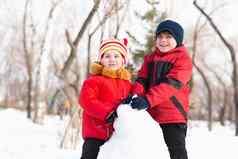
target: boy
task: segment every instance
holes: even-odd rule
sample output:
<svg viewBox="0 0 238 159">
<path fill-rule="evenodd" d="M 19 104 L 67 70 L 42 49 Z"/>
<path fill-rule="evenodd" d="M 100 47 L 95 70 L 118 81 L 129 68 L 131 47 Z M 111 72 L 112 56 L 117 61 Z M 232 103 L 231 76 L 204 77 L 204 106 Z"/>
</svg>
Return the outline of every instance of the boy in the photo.
<svg viewBox="0 0 238 159">
<path fill-rule="evenodd" d="M 101 146 L 109 139 L 112 134 L 113 130 L 113 120 L 117 117 L 116 110 L 118 106 L 122 101 L 126 97 L 127 97 L 131 89 L 131 85 L 130 80 L 131 75 L 124 67 L 127 61 L 127 40 L 122 41 L 115 39 L 107 39 L 109 40 L 102 41 L 99 52 L 99 63 L 94 63 L 91 67 L 91 76 L 84 81 L 80 94 L 79 101 L 80 105 L 83 109 L 82 135 L 84 140 L 81 159 L 96 159 Z"/>
<path fill-rule="evenodd" d="M 133 87 L 133 94 L 137 94 L 138 96 L 132 99 L 131 106 L 136 109 L 146 109 L 150 114 L 160 125 L 162 129 L 164 138 L 170 153 L 170 159 L 187 159 L 187 153 L 185 145 L 185 140 L 187 128 L 187 113 L 189 109 L 189 87 L 188 83 L 191 78 L 192 72 L 192 62 L 184 45 L 182 44 L 184 31 L 181 25 L 174 21 L 170 20 L 165 20 L 158 25 L 155 35 L 156 35 L 155 50 L 152 54 L 146 55 L 144 58 L 144 62 L 138 73 L 138 77 Z"/>
</svg>

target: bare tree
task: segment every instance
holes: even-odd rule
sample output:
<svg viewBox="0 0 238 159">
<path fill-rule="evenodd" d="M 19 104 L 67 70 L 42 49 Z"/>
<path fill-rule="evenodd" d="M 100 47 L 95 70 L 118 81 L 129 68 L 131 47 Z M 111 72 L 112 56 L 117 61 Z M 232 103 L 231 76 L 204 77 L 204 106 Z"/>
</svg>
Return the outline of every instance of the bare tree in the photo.
<svg viewBox="0 0 238 159">
<path fill-rule="evenodd" d="M 208 115 L 208 128 L 211 132 L 212 128 L 213 114 L 212 104 L 213 106 L 213 95 L 211 86 L 209 83 L 208 77 L 206 77 L 206 72 L 202 70 L 202 69 L 198 64 L 196 61 L 196 59 L 198 60 L 197 56 L 195 56 L 199 53 L 197 48 L 199 39 L 201 33 L 204 29 L 207 24 L 207 21 L 206 21 L 202 23 L 201 21 L 202 15 L 201 15 L 196 22 L 194 32 L 193 37 L 192 54 L 193 52 L 192 58 L 193 64 L 195 68 L 196 68 L 198 72 L 201 76 L 207 89 L 208 93 L 207 101 Z M 220 5 L 210 12 L 209 15 L 212 15 L 216 11 L 222 7 L 224 7 L 224 4 L 223 4 L 221 5 Z M 204 60 L 199 60 L 202 61 Z"/>
<path fill-rule="evenodd" d="M 116 14 L 116 30 L 114 36 L 116 38 L 117 38 L 122 24 L 123 24 L 123 22 L 125 19 L 126 15 L 128 12 L 128 11 L 130 0 L 127 0 L 123 6 L 123 4 L 119 4 L 119 0 L 117 0 L 115 6 L 117 11 Z M 119 11 L 124 5 L 126 6 L 124 12 L 121 17 L 120 19 L 120 16 Z"/>
<path fill-rule="evenodd" d="M 195 30 L 193 35 L 193 39 L 192 52 L 193 53 L 192 57 L 192 61 L 194 66 L 197 70 L 198 72 L 201 76 L 207 89 L 208 93 L 207 102 L 208 100 L 207 104 L 208 112 L 208 127 L 211 132 L 212 129 L 212 91 L 210 85 L 204 72 L 198 65 L 195 59 L 196 59 L 197 49 L 197 45 L 198 45 L 197 43 L 199 35 L 200 32 L 202 27 L 204 27 L 204 25 L 202 25 L 199 29 L 200 18 L 199 18 L 195 26 Z"/>
<path fill-rule="evenodd" d="M 100 28 L 100 27 L 102 28 L 102 32 L 104 32 L 103 27 L 107 20 L 111 17 L 116 14 L 117 17 L 118 15 L 118 13 L 124 6 L 122 3 L 119 8 L 118 5 L 118 0 L 114 0 L 108 5 L 110 5 L 105 12 L 103 17 L 92 31 L 89 33 L 88 38 L 88 45 L 87 49 L 88 47 L 87 53 L 88 51 L 88 55 L 87 58 L 88 56 L 87 71 L 87 75 L 89 75 L 89 73 L 91 61 L 90 56 L 91 58 L 91 41 L 93 36 Z M 117 30 L 114 37 L 117 36 L 117 35 L 119 31 L 120 26 L 122 22 L 122 20 L 120 24 L 120 22 L 117 22 Z M 123 17 L 125 17 L 124 15 Z"/>
<path fill-rule="evenodd" d="M 208 93 L 207 102 L 208 100 L 207 104 L 208 112 L 208 128 L 211 132 L 212 128 L 212 110 L 213 112 L 212 107 L 212 90 L 208 80 L 203 70 L 198 66 L 194 60 L 193 59 L 193 64 L 194 66 L 197 70 L 201 76 L 207 89 Z"/>
<path fill-rule="evenodd" d="M 92 8 L 79 31 L 76 37 L 73 41 L 67 29 L 65 32 L 67 42 L 70 47 L 70 53 L 67 59 L 64 63 L 63 67 L 60 71 L 59 73 L 59 77 L 63 80 L 65 85 L 64 85 L 63 89 L 72 104 L 76 106 L 78 105 L 77 98 L 79 94 L 79 89 L 78 82 L 80 78 L 78 73 L 77 75 L 77 79 L 74 83 L 70 83 L 67 76 L 73 63 L 73 62 L 76 58 L 77 49 L 80 42 L 86 30 L 94 16 L 98 8 L 101 1 L 102 0 L 94 0 L 94 4 Z M 72 117 L 72 121 L 69 122 L 66 130 L 65 131 L 64 137 L 61 142 L 61 147 L 63 148 L 69 146 L 69 142 L 72 144 L 70 144 L 74 149 L 76 146 L 78 141 L 80 128 L 80 121 L 82 120 L 79 120 L 81 114 L 81 110 L 80 109 L 74 113 Z M 74 129 L 72 132 L 72 128 L 75 128 L 76 126 L 76 132 Z M 79 72 L 79 68 L 76 68 L 77 72 Z M 72 139 L 73 136 L 73 140 L 68 140 L 71 138 Z M 78 109 L 78 107 L 75 108 Z"/>
<path fill-rule="evenodd" d="M 28 11 L 29 5 L 31 0 L 26 0 L 24 8 L 23 21 L 23 25 L 22 30 L 23 34 L 23 38 L 22 43 L 23 41 L 23 46 L 25 61 L 26 68 L 28 76 L 27 85 L 27 95 L 26 100 L 27 114 L 27 118 L 31 118 L 31 112 L 32 94 L 32 87 L 33 79 L 32 70 L 33 52 L 32 47 L 30 51 L 30 49 L 28 49 L 27 44 L 27 23 Z"/>
<path fill-rule="evenodd" d="M 46 26 L 44 31 L 42 40 L 40 44 L 40 54 L 37 62 L 39 65 L 36 72 L 36 86 L 35 90 L 36 94 L 36 102 L 34 116 L 33 122 L 40 124 L 43 124 L 44 120 L 44 116 L 46 112 L 45 96 L 44 91 L 45 91 L 43 87 L 45 86 L 41 86 L 43 81 L 42 81 L 41 77 L 42 65 L 42 60 L 45 53 L 46 55 L 46 41 L 50 26 L 51 22 L 53 18 L 53 14 L 56 8 L 62 1 L 63 0 L 59 0 L 55 2 L 52 2 L 52 6 L 49 12 L 47 17 Z"/>
<path fill-rule="evenodd" d="M 232 79 L 233 84 L 234 88 L 234 103 L 236 108 L 235 113 L 235 124 L 236 126 L 235 135 L 238 136 L 238 91 L 237 68 L 236 54 L 234 48 L 225 38 L 222 34 L 220 30 L 217 27 L 210 16 L 197 4 L 196 0 L 194 1 L 193 2 L 194 6 L 205 16 L 211 26 L 215 31 L 221 40 L 227 48 L 229 50 L 232 61 L 233 66 Z"/>
<path fill-rule="evenodd" d="M 22 46 L 18 44 L 20 43 L 21 45 L 22 39 L 22 23 L 18 21 L 18 17 L 16 17 L 16 14 L 14 9 L 10 6 L 11 4 L 6 1 L 1 1 L 1 10 L 6 14 L 3 14 L 4 18 L 8 20 L 3 21 L 0 23 L 1 27 L 0 33 L 2 37 L 1 46 L 0 45 L 1 50 L 1 54 L 3 58 L 1 65 L 4 69 L 1 69 L 4 76 L 0 79 L 5 78 L 3 81 L 4 85 L 0 86 L 3 88 L 0 88 L 7 91 L 3 93 L 6 98 L 6 104 L 10 106 L 13 106 L 17 108 L 24 108 L 21 106 L 24 106 L 26 89 L 25 85 L 24 80 L 26 80 L 25 71 L 25 64 L 22 60 L 22 56 L 18 56 L 22 53 Z M 12 18 L 13 16 L 17 18 Z M 21 29 L 19 32 L 19 28 Z"/>
<path fill-rule="evenodd" d="M 45 51 L 45 48 L 46 40 L 49 28 L 49 21 L 52 19 L 53 13 L 56 7 L 62 0 L 58 1 L 53 4 L 51 9 L 49 12 L 45 30 L 44 31 L 42 38 L 43 37 L 40 43 L 40 52 L 36 66 L 40 66 L 38 67 L 33 67 L 33 62 L 36 56 L 36 52 L 34 49 L 35 45 L 36 45 L 34 41 L 33 40 L 37 34 L 35 24 L 33 24 L 33 18 L 29 10 L 30 10 L 32 1 L 30 0 L 26 0 L 24 8 L 23 21 L 23 25 L 22 29 L 23 35 L 23 41 L 22 39 L 23 45 L 24 55 L 26 68 L 28 76 L 27 87 L 27 96 L 26 100 L 27 106 L 27 117 L 31 119 L 31 114 L 33 102 L 33 93 L 35 97 L 39 97 L 39 91 L 38 86 L 40 82 L 41 59 L 42 56 Z M 34 99 L 35 112 L 33 121 L 38 123 L 42 123 L 42 121 L 38 121 L 39 104 L 37 100 L 38 98 L 34 98 L 35 100 Z M 34 69 L 37 69 L 35 84 L 35 90 L 33 91 L 33 73 Z M 28 33 L 31 32 L 31 35 Z"/>
<path fill-rule="evenodd" d="M 228 100 L 228 91 L 225 83 L 216 71 L 211 68 L 205 63 L 204 64 L 204 65 L 209 71 L 213 73 L 219 83 L 222 86 L 223 90 L 222 88 L 223 92 L 223 101 L 220 109 L 219 116 L 219 120 L 222 126 L 223 125 L 224 127 L 225 123 L 225 115 L 227 110 L 228 102 L 227 104 Z"/>
<path fill-rule="evenodd" d="M 70 47 L 70 54 L 66 61 L 65 62 L 63 68 L 60 73 L 61 77 L 64 79 L 66 78 L 67 74 L 68 73 L 70 68 L 73 63 L 74 58 L 75 59 L 77 51 L 77 48 L 83 35 L 86 30 L 86 29 L 91 21 L 99 6 L 101 0 L 95 0 L 94 5 L 86 19 L 83 24 L 79 32 L 78 32 L 76 37 L 75 40 L 72 41 L 72 40 L 68 31 L 66 30 L 65 34 L 67 39 L 67 41 Z"/>
<path fill-rule="evenodd" d="M 5 84 L 4 95 L 5 93 L 4 98 L 3 108 L 4 107 L 8 107 L 10 106 L 9 101 L 10 97 L 10 93 L 9 91 L 11 79 L 10 79 L 12 75 L 13 71 L 11 65 L 11 64 L 8 59 L 7 56 L 4 63 L 5 67 L 4 65 L 5 70 L 6 70 L 4 74 L 1 75 L 1 81 L 3 82 L 1 82 L 4 86 Z"/>
</svg>

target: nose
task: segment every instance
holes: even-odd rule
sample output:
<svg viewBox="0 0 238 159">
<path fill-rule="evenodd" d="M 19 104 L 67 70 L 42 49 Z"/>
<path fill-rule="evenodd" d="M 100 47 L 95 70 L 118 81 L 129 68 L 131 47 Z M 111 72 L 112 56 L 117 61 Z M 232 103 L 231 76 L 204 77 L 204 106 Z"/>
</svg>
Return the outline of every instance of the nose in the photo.
<svg viewBox="0 0 238 159">
<path fill-rule="evenodd" d="M 116 60 L 115 59 L 115 57 L 114 56 L 110 56 L 109 60 L 112 61 Z"/>
<path fill-rule="evenodd" d="M 164 37 L 160 37 L 160 41 L 166 41 L 166 38 Z"/>
</svg>

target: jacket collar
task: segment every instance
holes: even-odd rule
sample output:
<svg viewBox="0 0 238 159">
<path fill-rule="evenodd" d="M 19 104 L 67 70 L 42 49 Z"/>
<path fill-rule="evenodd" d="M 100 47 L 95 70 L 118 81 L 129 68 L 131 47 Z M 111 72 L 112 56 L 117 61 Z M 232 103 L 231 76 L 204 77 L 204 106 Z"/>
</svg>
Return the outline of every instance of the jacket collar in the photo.
<svg viewBox="0 0 238 159">
<path fill-rule="evenodd" d="M 113 70 L 109 68 L 105 67 L 102 65 L 98 63 L 93 63 L 90 67 L 90 74 L 95 75 L 100 75 L 112 78 L 116 78 L 126 80 L 130 80 L 131 78 L 131 73 L 126 69 L 122 67 L 121 68 L 117 70 Z"/>
</svg>

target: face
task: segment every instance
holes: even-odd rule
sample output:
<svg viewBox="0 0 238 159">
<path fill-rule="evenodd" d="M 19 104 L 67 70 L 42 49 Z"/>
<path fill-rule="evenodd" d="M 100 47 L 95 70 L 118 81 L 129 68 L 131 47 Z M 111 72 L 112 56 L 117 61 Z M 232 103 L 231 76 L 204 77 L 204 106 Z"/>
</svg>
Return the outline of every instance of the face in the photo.
<svg viewBox="0 0 238 159">
<path fill-rule="evenodd" d="M 177 43 L 174 37 L 168 32 L 163 32 L 159 33 L 159 34 L 156 39 L 156 47 L 162 52 L 167 52 L 172 49 L 174 49 L 177 45 Z"/>
<path fill-rule="evenodd" d="M 123 65 L 123 58 L 121 54 L 115 51 L 111 50 L 104 54 L 101 60 L 101 64 L 105 66 L 106 67 L 110 68 L 114 70 L 116 70 L 122 67 Z"/>
</svg>

